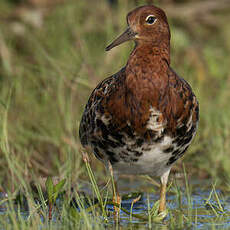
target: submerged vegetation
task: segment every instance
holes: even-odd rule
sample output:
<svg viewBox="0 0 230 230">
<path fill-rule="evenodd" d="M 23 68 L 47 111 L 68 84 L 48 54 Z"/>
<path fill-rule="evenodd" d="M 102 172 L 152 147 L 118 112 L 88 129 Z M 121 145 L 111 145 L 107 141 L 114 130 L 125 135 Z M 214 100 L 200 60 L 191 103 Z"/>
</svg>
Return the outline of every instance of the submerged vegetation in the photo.
<svg viewBox="0 0 230 230">
<path fill-rule="evenodd" d="M 127 12 L 146 1 L 135 2 L 130 0 L 120 1 L 111 5 L 107 0 L 88 1 L 62 0 L 0 0 L 0 7 L 0 215 L 0 229 L 29 229 L 36 229 L 40 226 L 45 228 L 49 225 L 52 230 L 58 228 L 99 229 L 116 226 L 112 219 L 111 192 L 109 178 L 105 176 L 105 168 L 92 156 L 89 168 L 82 160 L 80 143 L 78 137 L 78 128 L 81 115 L 89 94 L 99 81 L 119 70 L 126 62 L 133 44 L 131 42 L 105 53 L 105 46 L 126 27 L 125 17 Z M 152 218 L 155 214 L 157 195 L 156 182 L 147 179 L 140 187 L 131 187 L 127 191 L 132 198 L 123 196 L 124 204 L 121 224 L 124 229 L 137 229 L 142 226 L 158 229 L 167 228 L 173 229 L 202 228 L 204 223 L 209 223 L 212 228 L 224 223 L 229 227 L 229 199 L 226 194 L 230 189 L 230 105 L 230 73 L 229 69 L 230 51 L 230 23 L 230 4 L 228 0 L 212 1 L 166 1 L 153 1 L 167 12 L 171 31 L 171 57 L 172 67 L 190 83 L 200 103 L 200 124 L 196 138 L 183 159 L 188 179 L 182 179 L 185 175 L 180 160 L 175 166 L 171 178 L 172 183 L 169 189 L 169 214 L 164 223 L 155 223 Z M 61 185 L 55 193 L 52 189 L 50 177 L 47 182 L 47 176 L 53 176 L 54 185 L 61 181 Z M 139 191 L 144 192 L 138 202 L 132 202 L 140 195 Z M 196 177 L 198 184 L 191 179 Z M 51 214 L 53 221 L 48 221 Z M 139 192 L 132 196 L 131 192 Z"/>
</svg>

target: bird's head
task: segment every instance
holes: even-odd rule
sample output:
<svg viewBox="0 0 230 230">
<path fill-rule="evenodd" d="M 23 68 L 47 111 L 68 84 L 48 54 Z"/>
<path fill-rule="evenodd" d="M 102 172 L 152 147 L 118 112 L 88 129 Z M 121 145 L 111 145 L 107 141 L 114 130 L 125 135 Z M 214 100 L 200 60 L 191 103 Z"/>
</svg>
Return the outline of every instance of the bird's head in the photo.
<svg viewBox="0 0 230 230">
<path fill-rule="evenodd" d="M 128 27 L 125 31 L 108 46 L 106 47 L 106 51 L 108 51 L 116 46 L 120 45 L 122 43 L 130 40 L 134 40 L 137 44 L 147 43 L 151 43 L 156 46 L 163 42 L 169 42 L 170 38 L 170 32 L 169 27 L 166 16 L 163 10 L 152 5 L 148 5 L 150 6 L 145 6 L 139 7 L 128 13 L 127 17 L 127 21 Z"/>
</svg>

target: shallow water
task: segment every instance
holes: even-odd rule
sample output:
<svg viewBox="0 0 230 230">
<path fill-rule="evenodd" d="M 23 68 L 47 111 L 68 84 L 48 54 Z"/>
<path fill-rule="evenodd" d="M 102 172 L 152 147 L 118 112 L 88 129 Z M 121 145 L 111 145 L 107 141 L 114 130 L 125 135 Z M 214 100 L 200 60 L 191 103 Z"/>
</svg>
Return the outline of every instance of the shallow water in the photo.
<svg viewBox="0 0 230 230">
<path fill-rule="evenodd" d="M 168 229 L 171 220 L 178 221 L 178 226 L 180 225 L 180 221 L 177 220 L 183 216 L 184 216 L 181 222 L 185 223 L 185 219 L 190 219 L 192 224 L 187 229 L 213 229 L 213 225 L 217 229 L 230 229 L 230 196 L 223 195 L 222 191 L 216 188 L 213 190 L 212 182 L 209 180 L 193 180 L 189 181 L 190 189 L 191 193 L 187 196 L 188 191 L 183 180 L 178 180 L 177 185 L 173 184 L 167 194 L 167 206 L 169 213 L 166 219 L 160 224 L 152 224 L 159 229 Z M 146 214 L 148 217 L 148 203 L 150 204 L 150 208 L 159 200 L 159 189 L 155 186 L 153 192 L 153 186 L 146 184 L 144 180 L 133 181 L 127 180 L 120 181 L 119 187 L 121 191 L 129 193 L 135 191 L 149 191 L 147 192 L 143 192 L 140 200 L 136 203 L 133 206 L 132 212 L 136 214 Z M 138 227 L 144 226 L 148 226 L 148 222 L 132 217 L 132 224 Z M 130 224 L 130 217 L 125 213 L 121 211 L 121 224 L 125 226 Z M 132 199 L 122 200 L 122 207 L 129 211 L 133 200 L 135 197 L 130 198 Z M 109 209 L 113 208 L 110 204 Z"/>
<path fill-rule="evenodd" d="M 216 229 L 230 228 L 230 215 L 224 216 L 224 214 L 230 213 L 230 207 L 226 200 L 219 199 L 221 204 L 224 208 L 224 212 L 222 214 L 219 210 L 219 214 L 217 217 L 210 206 L 205 204 L 206 201 L 211 191 L 202 191 L 198 189 L 190 196 L 191 200 L 191 205 L 189 205 L 187 197 L 183 194 L 179 203 L 177 195 L 171 195 L 167 196 L 167 207 L 170 211 L 172 215 L 175 215 L 175 220 L 177 215 L 178 217 L 182 213 L 187 216 L 188 210 L 192 211 L 191 216 L 192 219 L 198 219 L 193 222 L 193 226 L 191 226 L 191 229 L 204 229 L 211 228 L 214 223 Z M 148 202 L 150 203 L 150 207 L 152 207 L 154 203 L 158 200 L 159 196 L 151 194 L 144 193 L 141 200 L 133 205 L 133 213 L 137 214 L 141 214 L 146 213 L 146 217 L 148 214 Z M 121 211 L 121 223 L 125 224 L 129 223 L 129 216 L 125 213 Z M 130 210 L 132 199 L 123 201 L 122 206 L 128 210 Z M 217 207 L 217 202 L 212 197 L 209 202 L 213 207 Z M 166 224 L 169 224 L 170 220 L 170 216 L 168 215 L 164 222 L 165 224 L 159 224 L 157 226 L 162 225 L 162 228 Z M 133 218 L 133 223 L 143 224 L 143 221 L 139 219 Z M 179 209 L 180 214 L 178 212 Z M 217 191 L 219 193 L 221 192 Z M 192 209 L 189 208 L 192 207 Z M 215 211 L 218 212 L 218 210 Z"/>
<path fill-rule="evenodd" d="M 178 228 L 181 229 L 180 226 L 185 226 L 183 224 L 189 219 L 188 223 L 189 223 L 188 229 L 212 229 L 213 225 L 215 225 L 215 229 L 230 229 L 230 196 L 224 196 L 221 190 L 215 189 L 215 193 L 212 189 L 211 183 L 208 181 L 191 181 L 190 185 L 192 185 L 190 197 L 186 195 L 188 191 L 183 184 L 177 185 L 173 185 L 167 193 L 167 206 L 169 213 L 163 223 L 157 224 L 153 224 L 155 229 L 169 229 L 172 221 L 174 221 L 174 228 L 178 221 Z M 137 182 L 126 180 L 121 180 L 119 188 L 122 193 L 123 200 L 122 203 L 122 207 L 131 213 L 131 205 L 134 198 L 140 194 L 130 195 L 133 191 L 142 191 L 140 200 L 133 205 L 132 213 L 146 216 L 148 219 L 148 210 L 159 200 L 158 188 L 154 185 L 155 191 L 153 191 L 153 186 L 142 182 L 141 180 Z M 148 221 L 133 217 L 130 222 L 130 216 L 121 210 L 120 217 L 120 225 L 124 227 L 121 229 L 130 229 L 130 224 L 133 229 L 140 229 L 148 226 Z M 0 193 L 0 216 L 6 213 L 6 207 L 2 201 L 7 198 L 7 194 Z M 23 218 L 27 218 L 30 214 L 25 207 L 21 212 Z M 91 190 L 90 186 L 85 186 L 81 189 L 90 196 Z M 113 205 L 107 205 L 107 210 L 113 211 Z M 111 215 L 109 225 L 113 225 L 113 218 Z M 132 198 L 125 198 L 124 193 L 129 194 Z"/>
</svg>

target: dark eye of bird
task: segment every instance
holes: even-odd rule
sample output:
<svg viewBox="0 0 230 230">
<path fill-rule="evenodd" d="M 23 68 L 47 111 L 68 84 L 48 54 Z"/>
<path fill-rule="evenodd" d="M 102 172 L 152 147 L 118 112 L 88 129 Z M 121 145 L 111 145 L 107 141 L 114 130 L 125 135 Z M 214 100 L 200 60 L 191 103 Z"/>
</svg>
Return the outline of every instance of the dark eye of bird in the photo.
<svg viewBox="0 0 230 230">
<path fill-rule="evenodd" d="M 156 18 L 153 16 L 149 16 L 146 18 L 146 22 L 149 24 L 153 24 L 155 22 Z"/>
</svg>

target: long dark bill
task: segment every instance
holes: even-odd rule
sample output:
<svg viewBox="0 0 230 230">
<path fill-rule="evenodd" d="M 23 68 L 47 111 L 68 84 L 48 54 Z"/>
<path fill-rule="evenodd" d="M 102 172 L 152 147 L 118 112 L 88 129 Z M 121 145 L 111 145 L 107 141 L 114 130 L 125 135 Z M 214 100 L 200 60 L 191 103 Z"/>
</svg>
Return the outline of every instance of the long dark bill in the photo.
<svg viewBox="0 0 230 230">
<path fill-rule="evenodd" d="M 134 38 L 137 33 L 135 33 L 129 26 L 124 32 L 109 45 L 107 46 L 105 50 L 108 51 L 117 46 L 121 44 L 122 43 L 126 42 L 126 41 L 134 39 Z"/>
</svg>

